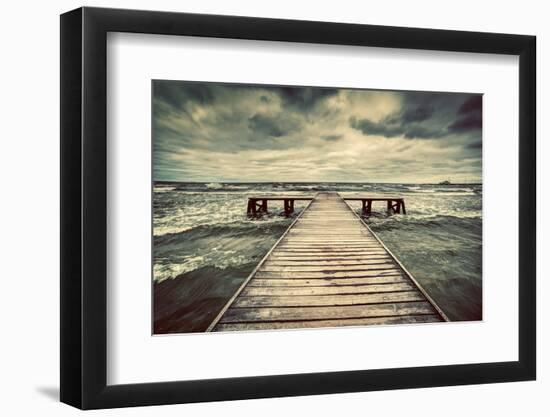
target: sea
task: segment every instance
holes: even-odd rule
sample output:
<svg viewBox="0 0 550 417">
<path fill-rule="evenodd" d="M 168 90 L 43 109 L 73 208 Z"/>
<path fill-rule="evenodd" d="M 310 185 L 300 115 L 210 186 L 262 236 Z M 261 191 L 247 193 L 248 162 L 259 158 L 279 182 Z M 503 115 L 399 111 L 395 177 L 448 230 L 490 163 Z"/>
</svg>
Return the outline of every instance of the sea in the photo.
<svg viewBox="0 0 550 417">
<path fill-rule="evenodd" d="M 156 181 L 153 188 L 153 274 L 154 334 L 198 332 L 204 331 L 251 272 L 305 206 L 308 201 L 296 202 L 294 215 L 285 216 L 282 202 L 269 202 L 269 213 L 257 218 L 250 218 L 246 213 L 248 196 L 266 194 L 303 195 L 310 196 L 322 191 L 338 192 L 343 197 L 357 195 L 402 196 L 405 200 L 407 214 L 386 215 L 385 202 L 373 202 L 373 214 L 365 221 L 453 321 L 482 320 L 482 184 L 396 184 L 354 183 L 181 183 Z M 361 202 L 349 202 L 353 209 L 361 213 Z"/>
</svg>

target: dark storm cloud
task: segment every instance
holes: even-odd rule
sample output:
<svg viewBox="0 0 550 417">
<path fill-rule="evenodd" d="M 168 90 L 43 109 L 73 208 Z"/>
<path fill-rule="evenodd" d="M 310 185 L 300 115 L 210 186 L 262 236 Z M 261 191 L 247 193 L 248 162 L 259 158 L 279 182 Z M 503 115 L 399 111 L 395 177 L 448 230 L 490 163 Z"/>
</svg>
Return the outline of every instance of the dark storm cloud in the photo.
<svg viewBox="0 0 550 417">
<path fill-rule="evenodd" d="M 467 148 L 470 149 L 482 149 L 482 141 L 480 140 L 481 141 L 472 142 L 466 145 Z"/>
<path fill-rule="evenodd" d="M 274 89 L 280 96 L 285 106 L 289 106 L 301 111 L 306 112 L 314 108 L 317 104 L 330 97 L 338 94 L 339 89 L 327 88 L 294 87 L 277 87 Z"/>
<path fill-rule="evenodd" d="M 465 100 L 459 109 L 458 113 L 461 114 L 470 114 L 474 112 L 479 113 L 481 112 L 482 108 L 482 96 L 480 95 L 473 95 L 473 96 Z"/>
<path fill-rule="evenodd" d="M 366 118 L 359 118 L 355 116 L 350 118 L 350 126 L 366 135 L 377 135 L 389 138 L 396 137 L 403 137 L 409 139 L 430 139 L 443 138 L 453 133 L 460 133 L 481 128 L 481 96 L 475 95 L 432 93 L 404 92 L 402 96 L 402 106 L 399 110 L 376 122 Z"/>
<path fill-rule="evenodd" d="M 480 96 L 446 93 L 429 93 L 301 87 L 288 87 L 169 81 L 154 81 L 152 93 L 154 178 L 158 180 L 206 181 L 373 181 L 436 182 L 448 177 L 468 181 L 481 179 L 481 101 Z"/>
<path fill-rule="evenodd" d="M 355 129 L 359 130 L 366 135 L 377 135 L 389 138 L 402 136 L 408 139 L 431 139 L 439 137 L 445 133 L 440 126 L 432 124 L 424 124 L 416 122 L 407 122 L 408 115 L 404 114 L 396 114 L 388 116 L 379 122 L 373 122 L 368 119 L 361 119 L 359 120 L 355 117 L 350 118 L 350 126 Z"/>
<path fill-rule="evenodd" d="M 322 139 L 326 141 L 332 141 L 330 142 L 336 141 L 342 138 L 343 136 L 344 135 L 335 134 L 332 134 L 328 135 L 322 135 L 321 138 Z"/>
<path fill-rule="evenodd" d="M 273 137 L 280 137 L 299 130 L 300 124 L 296 118 L 280 116 L 275 116 L 275 117 L 257 113 L 248 119 L 248 125 L 249 129 L 257 133 L 261 133 Z"/>
<path fill-rule="evenodd" d="M 452 132 L 461 132 L 480 129 L 482 128 L 482 119 L 480 115 L 475 114 L 465 117 L 461 118 L 457 120 L 448 126 L 448 130 Z"/>
<path fill-rule="evenodd" d="M 191 83 L 167 81 L 154 81 L 154 97 L 160 101 L 164 102 L 175 108 L 184 108 L 190 102 L 195 102 L 203 105 L 212 103 L 214 101 L 215 95 L 210 85 L 203 83 Z"/>
<path fill-rule="evenodd" d="M 401 115 L 401 119 L 406 123 L 420 122 L 424 121 L 428 119 L 433 115 L 434 109 L 432 105 L 428 102 L 420 103 L 417 104 L 405 109 Z"/>
<path fill-rule="evenodd" d="M 465 100 L 457 112 L 457 120 L 456 120 L 448 126 L 449 131 L 454 132 L 463 132 L 473 130 L 478 130 L 482 128 L 482 98 L 481 94 L 476 96 L 473 96 Z"/>
</svg>

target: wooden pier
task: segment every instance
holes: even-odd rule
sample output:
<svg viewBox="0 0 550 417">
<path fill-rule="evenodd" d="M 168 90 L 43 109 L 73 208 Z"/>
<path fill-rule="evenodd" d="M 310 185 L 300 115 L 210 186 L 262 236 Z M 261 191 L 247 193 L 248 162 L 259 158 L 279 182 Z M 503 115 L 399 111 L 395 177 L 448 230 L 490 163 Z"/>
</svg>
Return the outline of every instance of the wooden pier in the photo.
<svg viewBox="0 0 550 417">
<path fill-rule="evenodd" d="M 337 193 L 318 193 L 310 202 L 247 278 L 210 325 L 207 331 L 218 331 L 330 327 L 357 325 L 440 322 L 448 320 L 444 313 L 383 243 Z"/>
<path fill-rule="evenodd" d="M 405 202 L 403 198 L 393 197 L 362 197 L 346 197 L 345 200 L 350 201 L 362 201 L 362 214 L 367 216 L 371 215 L 372 211 L 372 203 L 376 201 L 385 201 L 387 204 L 387 212 L 390 214 L 406 214 Z"/>
<path fill-rule="evenodd" d="M 268 212 L 268 201 L 283 201 L 283 205 L 284 213 L 288 215 L 294 213 L 294 201 L 304 200 L 308 201 L 313 199 L 313 196 L 252 196 L 248 198 L 247 214 L 252 215 L 264 214 Z M 405 203 L 403 198 L 399 197 L 387 197 L 356 196 L 352 197 L 344 197 L 345 200 L 350 201 L 362 201 L 362 215 L 369 216 L 372 212 L 372 202 L 385 201 L 388 214 L 406 214 Z"/>
<path fill-rule="evenodd" d="M 313 196 L 277 196 L 253 196 L 248 198 L 247 213 L 250 215 L 255 215 L 269 212 L 268 211 L 268 201 L 283 201 L 283 205 L 285 214 L 290 214 L 294 212 L 294 201 L 308 201 L 313 199 Z"/>
</svg>

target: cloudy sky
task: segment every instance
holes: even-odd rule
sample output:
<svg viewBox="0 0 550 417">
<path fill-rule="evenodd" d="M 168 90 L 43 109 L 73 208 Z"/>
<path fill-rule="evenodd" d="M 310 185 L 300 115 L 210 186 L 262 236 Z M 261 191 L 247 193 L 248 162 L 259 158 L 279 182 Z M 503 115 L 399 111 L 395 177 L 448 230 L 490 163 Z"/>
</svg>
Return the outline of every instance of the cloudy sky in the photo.
<svg viewBox="0 0 550 417">
<path fill-rule="evenodd" d="M 295 181 L 431 183 L 449 179 L 454 182 L 481 182 L 482 95 L 448 93 L 414 92 L 298 87 L 278 87 L 255 85 L 223 84 L 154 80 L 153 85 L 153 122 L 154 180 L 220 182 Z"/>
</svg>

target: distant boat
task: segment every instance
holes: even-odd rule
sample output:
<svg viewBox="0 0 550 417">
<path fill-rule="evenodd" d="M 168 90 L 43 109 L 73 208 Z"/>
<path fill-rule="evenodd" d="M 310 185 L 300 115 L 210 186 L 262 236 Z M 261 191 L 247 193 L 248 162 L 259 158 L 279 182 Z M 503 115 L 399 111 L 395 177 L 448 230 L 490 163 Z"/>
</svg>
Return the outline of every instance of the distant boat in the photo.
<svg viewBox="0 0 550 417">
<path fill-rule="evenodd" d="M 452 185 L 452 184 L 449 180 L 445 180 L 443 181 L 438 183 L 438 185 Z"/>
</svg>

